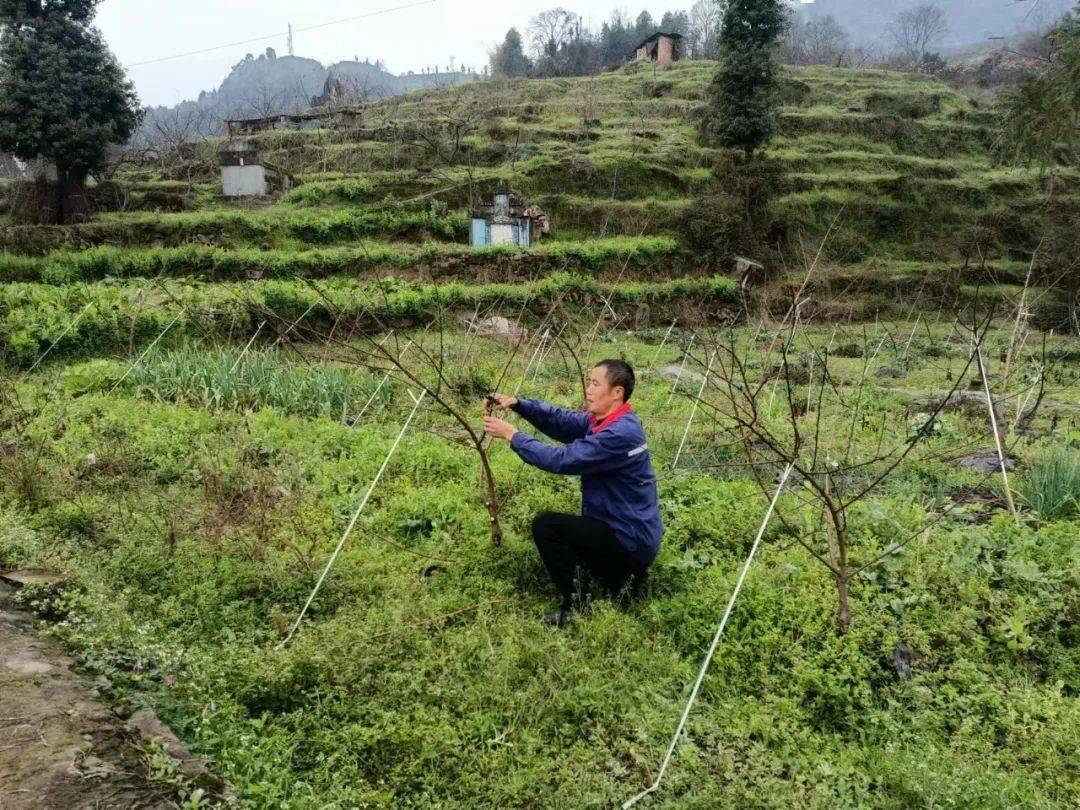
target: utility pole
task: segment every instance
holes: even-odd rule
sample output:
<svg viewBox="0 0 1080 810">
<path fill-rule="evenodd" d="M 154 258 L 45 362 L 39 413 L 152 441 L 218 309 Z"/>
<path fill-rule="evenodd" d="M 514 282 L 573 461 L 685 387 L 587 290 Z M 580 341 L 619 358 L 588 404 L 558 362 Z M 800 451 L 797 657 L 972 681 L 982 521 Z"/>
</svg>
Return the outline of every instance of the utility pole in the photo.
<svg viewBox="0 0 1080 810">
<path fill-rule="evenodd" d="M 288 24 L 287 45 L 287 50 L 289 57 L 294 55 L 293 39 L 292 28 L 291 23 Z"/>
</svg>

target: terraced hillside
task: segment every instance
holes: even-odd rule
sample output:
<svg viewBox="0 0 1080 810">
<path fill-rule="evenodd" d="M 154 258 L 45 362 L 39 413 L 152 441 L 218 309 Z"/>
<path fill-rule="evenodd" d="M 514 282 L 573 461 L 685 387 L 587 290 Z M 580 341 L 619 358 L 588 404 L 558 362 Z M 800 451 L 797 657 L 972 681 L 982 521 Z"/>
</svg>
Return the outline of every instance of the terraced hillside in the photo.
<svg viewBox="0 0 1080 810">
<path fill-rule="evenodd" d="M 75 227 L 0 229 L 0 280 L 26 284 L 6 288 L 4 341 L 26 358 L 49 343 L 51 313 L 77 313 L 93 296 L 83 282 L 124 279 L 110 289 L 107 320 L 128 322 L 143 302 L 172 304 L 147 278 L 190 279 L 180 295 L 204 282 L 250 279 L 251 294 L 258 295 L 266 279 L 331 276 L 354 284 L 391 276 L 421 284 L 451 280 L 465 284 L 522 281 L 560 273 L 657 284 L 708 272 L 678 242 L 680 218 L 695 216 L 692 199 L 708 183 L 716 155 L 696 142 L 694 121 L 714 64 L 684 61 L 665 71 L 638 64 L 594 78 L 492 82 L 414 94 L 365 106 L 357 125 L 266 133 L 254 138 L 266 161 L 292 174 L 298 185 L 273 203 L 245 206 L 226 203 L 217 195 L 216 142 L 191 145 L 182 160 L 163 169 L 126 169 L 119 178 L 129 209 L 165 204 L 183 211 L 127 210 Z M 1032 253 L 1051 222 L 1079 221 L 1078 171 L 1058 169 L 1048 198 L 1048 178 L 1040 169 L 997 166 L 992 159 L 994 116 L 930 76 L 808 67 L 786 71 L 780 133 L 769 150 L 785 171 L 779 206 L 793 266 L 826 237 L 827 266 L 815 280 L 822 296 L 844 299 L 838 315 L 864 317 L 889 309 L 899 292 L 923 291 L 931 305 L 944 286 L 954 294 L 971 284 L 996 285 L 1000 295 L 1024 280 Z M 549 212 L 554 232 L 532 251 L 468 250 L 466 210 L 472 197 L 498 180 L 507 181 Z M 57 349 L 87 345 L 76 330 Z M 300 285 L 291 296 L 307 307 Z M 232 333 L 255 325 L 231 324 Z"/>
</svg>

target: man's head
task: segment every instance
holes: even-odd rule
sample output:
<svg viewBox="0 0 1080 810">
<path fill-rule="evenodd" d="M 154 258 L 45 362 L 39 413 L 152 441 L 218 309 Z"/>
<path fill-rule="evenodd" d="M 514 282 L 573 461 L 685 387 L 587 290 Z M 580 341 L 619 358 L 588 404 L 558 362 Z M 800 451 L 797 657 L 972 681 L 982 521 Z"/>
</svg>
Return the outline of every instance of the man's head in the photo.
<svg viewBox="0 0 1080 810">
<path fill-rule="evenodd" d="M 601 360 L 589 374 L 586 396 L 587 410 L 598 418 L 603 418 L 629 400 L 635 387 L 635 375 L 630 365 L 624 361 L 615 359 Z"/>
</svg>

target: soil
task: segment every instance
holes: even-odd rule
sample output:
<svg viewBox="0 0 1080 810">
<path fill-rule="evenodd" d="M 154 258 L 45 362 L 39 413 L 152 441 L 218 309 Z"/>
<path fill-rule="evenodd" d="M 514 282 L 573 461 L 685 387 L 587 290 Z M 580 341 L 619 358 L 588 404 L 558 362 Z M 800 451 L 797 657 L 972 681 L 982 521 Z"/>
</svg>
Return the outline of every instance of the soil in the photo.
<svg viewBox="0 0 1080 810">
<path fill-rule="evenodd" d="M 10 607 L 11 587 L 0 581 L 0 810 L 91 808 L 159 808 L 176 807 L 172 787 L 150 781 L 146 775 L 145 744 L 137 733 L 129 730 L 88 678 L 74 671 L 75 662 L 58 641 L 38 638 L 32 617 Z"/>
</svg>

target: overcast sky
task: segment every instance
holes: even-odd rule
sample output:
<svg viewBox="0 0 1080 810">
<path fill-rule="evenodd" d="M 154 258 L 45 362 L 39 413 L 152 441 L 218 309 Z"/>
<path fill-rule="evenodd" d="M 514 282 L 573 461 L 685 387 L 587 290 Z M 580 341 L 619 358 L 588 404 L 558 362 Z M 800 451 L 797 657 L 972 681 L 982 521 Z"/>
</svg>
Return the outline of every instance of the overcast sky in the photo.
<svg viewBox="0 0 1080 810">
<path fill-rule="evenodd" d="M 280 56 L 287 53 L 285 35 L 201 54 L 144 65 L 134 63 L 283 32 L 291 22 L 294 30 L 404 5 L 416 0 L 207 0 L 103 0 L 96 21 L 116 55 L 128 71 L 145 105 L 171 104 L 217 87 L 233 65 L 249 52 L 257 55 L 271 45 Z M 327 64 L 355 57 L 384 60 L 390 72 L 400 73 L 437 64 L 445 68 L 452 55 L 456 64 L 479 68 L 486 62 L 488 50 L 513 25 L 523 32 L 531 16 L 541 9 L 561 4 L 597 26 L 617 7 L 629 9 L 634 16 L 646 7 L 657 19 L 667 9 L 688 8 L 694 0 L 674 0 L 669 6 L 661 2 L 619 2 L 615 0 L 554 0 L 550 3 L 520 0 L 435 0 L 430 3 L 346 23 L 294 34 L 294 53 Z"/>
</svg>

